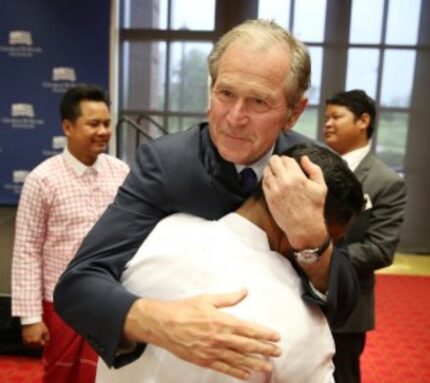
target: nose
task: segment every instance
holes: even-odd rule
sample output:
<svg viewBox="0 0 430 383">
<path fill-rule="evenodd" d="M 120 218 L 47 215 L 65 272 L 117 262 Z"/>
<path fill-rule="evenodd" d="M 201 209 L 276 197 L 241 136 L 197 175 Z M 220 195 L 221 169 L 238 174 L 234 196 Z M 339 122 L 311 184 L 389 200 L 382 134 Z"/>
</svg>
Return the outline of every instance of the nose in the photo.
<svg viewBox="0 0 430 383">
<path fill-rule="evenodd" d="M 324 124 L 324 128 L 327 128 L 332 126 L 332 118 L 328 117 L 328 118 L 326 117 Z"/>
<path fill-rule="evenodd" d="M 97 135 L 101 136 L 110 135 L 111 133 L 111 125 L 99 124 L 97 131 Z"/>
<path fill-rule="evenodd" d="M 248 122 L 249 117 L 246 106 L 245 100 L 238 98 L 231 107 L 227 116 L 227 120 L 230 124 L 232 127 L 245 124 Z"/>
<path fill-rule="evenodd" d="M 109 133 L 111 129 L 111 124 L 107 123 L 101 123 L 98 125 L 97 132 L 100 133 Z"/>
</svg>

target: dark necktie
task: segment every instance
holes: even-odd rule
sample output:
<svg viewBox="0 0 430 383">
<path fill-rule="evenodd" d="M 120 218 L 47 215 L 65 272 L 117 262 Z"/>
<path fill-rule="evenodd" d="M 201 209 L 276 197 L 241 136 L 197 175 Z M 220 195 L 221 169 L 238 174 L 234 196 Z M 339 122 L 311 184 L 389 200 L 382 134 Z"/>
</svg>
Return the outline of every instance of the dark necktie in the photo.
<svg viewBox="0 0 430 383">
<path fill-rule="evenodd" d="M 257 177 L 253 169 L 251 168 L 245 168 L 239 173 L 240 179 L 241 190 L 245 193 L 249 194 L 252 190 L 257 184 Z"/>
</svg>

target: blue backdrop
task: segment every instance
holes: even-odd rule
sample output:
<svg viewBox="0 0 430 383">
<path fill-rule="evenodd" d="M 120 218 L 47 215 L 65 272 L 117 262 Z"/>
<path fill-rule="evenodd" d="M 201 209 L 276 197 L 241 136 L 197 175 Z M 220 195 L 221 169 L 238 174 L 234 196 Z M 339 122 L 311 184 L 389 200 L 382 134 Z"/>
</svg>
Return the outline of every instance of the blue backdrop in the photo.
<svg viewBox="0 0 430 383">
<path fill-rule="evenodd" d="M 59 113 L 59 103 L 65 90 L 79 83 L 95 83 L 108 89 L 109 62 L 110 1 L 89 0 L 0 0 L 0 205 L 16 205 L 25 175 L 37 165 L 48 157 L 61 151 L 65 141 L 63 135 Z"/>
</svg>

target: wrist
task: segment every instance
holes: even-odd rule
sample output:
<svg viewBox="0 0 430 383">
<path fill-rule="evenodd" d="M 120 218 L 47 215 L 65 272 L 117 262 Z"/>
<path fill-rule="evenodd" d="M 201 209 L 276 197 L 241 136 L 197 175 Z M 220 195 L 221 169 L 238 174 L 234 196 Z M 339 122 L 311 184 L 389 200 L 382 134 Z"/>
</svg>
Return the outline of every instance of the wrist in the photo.
<svg viewBox="0 0 430 383">
<path fill-rule="evenodd" d="M 42 317 L 40 316 L 27 316 L 23 317 L 20 317 L 20 322 L 22 326 L 30 325 L 42 322 Z"/>
<path fill-rule="evenodd" d="M 329 248 L 331 244 L 331 239 L 328 233 L 322 242 L 316 247 L 305 248 L 298 250 L 296 249 L 292 251 L 296 259 L 300 263 L 313 263 L 317 261 L 321 255 L 325 253 Z"/>
<path fill-rule="evenodd" d="M 321 246 L 327 239 L 329 235 L 325 224 L 321 225 L 302 225 L 300 232 L 293 233 L 289 232 L 288 236 L 291 246 L 298 251 L 309 248 L 316 248 Z"/>
<path fill-rule="evenodd" d="M 138 299 L 131 305 L 124 322 L 123 335 L 124 338 L 130 341 L 138 341 L 141 336 L 140 331 L 141 333 L 141 318 L 145 310 L 144 308 L 145 304 L 144 299 Z"/>
</svg>

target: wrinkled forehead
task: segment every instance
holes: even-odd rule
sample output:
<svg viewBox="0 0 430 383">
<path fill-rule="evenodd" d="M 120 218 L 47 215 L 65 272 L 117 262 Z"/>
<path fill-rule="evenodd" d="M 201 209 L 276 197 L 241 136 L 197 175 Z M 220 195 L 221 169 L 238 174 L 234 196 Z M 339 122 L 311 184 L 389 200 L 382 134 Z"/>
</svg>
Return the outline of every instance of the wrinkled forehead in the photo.
<svg viewBox="0 0 430 383">
<path fill-rule="evenodd" d="M 218 65 L 218 71 L 216 81 L 220 80 L 231 79 L 244 85 L 250 80 L 272 87 L 275 85 L 279 85 L 284 83 L 291 66 L 291 61 L 289 56 L 285 50 L 276 49 L 275 47 L 260 49 L 256 49 L 253 45 L 247 46 L 240 42 L 235 42 L 230 45 L 223 54 Z"/>
</svg>

